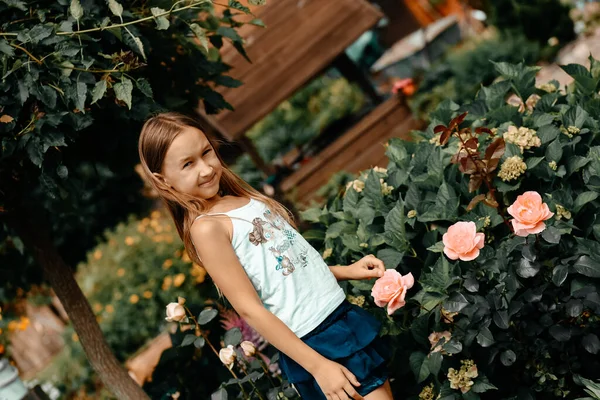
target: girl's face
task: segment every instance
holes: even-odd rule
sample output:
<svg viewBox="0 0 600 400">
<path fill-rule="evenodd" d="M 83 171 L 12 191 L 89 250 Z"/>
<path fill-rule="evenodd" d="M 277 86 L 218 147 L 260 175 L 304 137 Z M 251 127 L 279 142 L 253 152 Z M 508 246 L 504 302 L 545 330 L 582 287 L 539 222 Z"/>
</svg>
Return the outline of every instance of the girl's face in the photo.
<svg viewBox="0 0 600 400">
<path fill-rule="evenodd" d="M 219 194 L 219 185 L 223 167 L 208 139 L 199 129 L 191 127 L 185 127 L 173 141 L 166 153 L 162 168 L 162 174 L 154 174 L 160 179 L 180 193 L 184 193 L 199 198 L 208 200 Z"/>
</svg>

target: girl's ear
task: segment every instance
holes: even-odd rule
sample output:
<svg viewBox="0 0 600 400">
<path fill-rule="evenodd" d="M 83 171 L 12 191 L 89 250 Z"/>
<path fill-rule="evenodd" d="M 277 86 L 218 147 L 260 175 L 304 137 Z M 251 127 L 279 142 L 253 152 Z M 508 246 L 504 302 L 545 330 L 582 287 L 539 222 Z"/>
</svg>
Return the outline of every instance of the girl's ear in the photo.
<svg viewBox="0 0 600 400">
<path fill-rule="evenodd" d="M 169 186 L 169 185 L 165 178 L 159 173 L 154 172 L 153 174 L 155 178 L 165 185 Z"/>
</svg>

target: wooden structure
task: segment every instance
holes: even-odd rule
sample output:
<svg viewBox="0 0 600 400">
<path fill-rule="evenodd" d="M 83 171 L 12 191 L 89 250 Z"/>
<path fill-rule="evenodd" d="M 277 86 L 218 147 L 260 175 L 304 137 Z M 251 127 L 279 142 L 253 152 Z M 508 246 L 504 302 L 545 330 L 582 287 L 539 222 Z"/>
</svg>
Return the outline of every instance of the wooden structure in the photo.
<svg viewBox="0 0 600 400">
<path fill-rule="evenodd" d="M 386 167 L 388 163 L 384 144 L 392 137 L 410 138 L 410 130 L 421 128 L 421 123 L 413 118 L 410 110 L 404 103 L 401 98 L 393 97 L 374 109 L 354 126 L 298 170 L 282 181 L 281 188 L 284 192 L 290 192 L 297 203 L 306 204 L 310 200 L 315 198 L 315 192 L 331 178 L 336 172 L 343 171 L 354 173 L 375 166 Z"/>
<path fill-rule="evenodd" d="M 224 111 L 216 115 L 204 115 L 207 122 L 224 137 L 232 141 L 241 139 L 247 130 L 288 98 L 297 90 L 329 66 L 333 61 L 339 55 L 363 33 L 375 25 L 383 15 L 365 0 L 278 0 L 268 2 L 266 6 L 252 8 L 256 15 L 264 22 L 267 28 L 263 28 L 248 24 L 239 29 L 239 33 L 245 40 L 244 46 L 252 64 L 244 59 L 232 45 L 228 43 L 221 50 L 223 61 L 233 67 L 230 75 L 244 83 L 241 87 L 232 89 L 226 88 L 217 89 L 234 108 L 234 111 Z"/>
</svg>

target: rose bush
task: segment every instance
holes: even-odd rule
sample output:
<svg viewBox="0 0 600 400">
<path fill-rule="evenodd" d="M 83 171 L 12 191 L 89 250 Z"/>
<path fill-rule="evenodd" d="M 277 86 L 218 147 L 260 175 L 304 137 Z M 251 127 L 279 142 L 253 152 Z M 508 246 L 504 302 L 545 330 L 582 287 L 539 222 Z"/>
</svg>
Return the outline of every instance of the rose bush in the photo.
<svg viewBox="0 0 600 400">
<path fill-rule="evenodd" d="M 303 235 L 321 249 L 329 264 L 348 264 L 371 252 L 384 261 L 388 269 L 415 276 L 415 286 L 406 297 L 406 305 L 389 316 L 370 295 L 374 282 L 349 282 L 346 287 L 350 300 L 372 311 L 383 323 L 383 334 L 390 335 L 395 348 L 391 365 L 392 385 L 399 398 L 440 399 L 539 399 L 584 397 L 584 388 L 578 375 L 596 380 L 600 377 L 598 330 L 600 326 L 600 221 L 598 212 L 600 187 L 600 62 L 590 58 L 591 68 L 571 64 L 562 68 L 574 78 L 574 83 L 560 91 L 556 81 L 535 87 L 537 68 L 505 63 L 494 64 L 499 77 L 492 85 L 482 87 L 473 101 L 462 106 L 446 100 L 429 117 L 431 123 L 425 131 L 415 132 L 413 141 L 390 140 L 387 150 L 389 168 L 365 171 L 328 200 L 324 207 L 307 209 L 301 216 L 315 225 Z M 506 103 L 514 95 L 528 108 Z"/>
</svg>

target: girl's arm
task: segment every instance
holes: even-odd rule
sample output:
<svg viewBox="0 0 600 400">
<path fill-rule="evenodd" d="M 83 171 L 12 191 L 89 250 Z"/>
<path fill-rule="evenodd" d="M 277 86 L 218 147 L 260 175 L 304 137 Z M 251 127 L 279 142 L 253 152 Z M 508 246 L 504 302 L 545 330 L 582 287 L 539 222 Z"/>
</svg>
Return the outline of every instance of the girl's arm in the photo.
<svg viewBox="0 0 600 400">
<path fill-rule="evenodd" d="M 381 277 L 385 271 L 385 267 L 383 262 L 372 255 L 369 255 L 364 257 L 360 260 L 348 266 L 329 266 L 330 270 L 338 281 L 347 280 L 358 280 L 376 278 Z"/>
<path fill-rule="evenodd" d="M 191 227 L 191 235 L 204 266 L 212 279 L 242 318 L 269 342 L 304 368 L 314 377 L 326 396 L 345 398 L 349 396 L 353 399 L 364 399 L 355 390 L 352 385 L 356 386 L 360 385 L 355 376 L 343 366 L 325 358 L 303 342 L 278 318 L 264 307 L 253 286 L 240 263 L 232 247 L 228 233 L 223 224 L 211 218 L 207 218 L 198 221 Z"/>
</svg>

